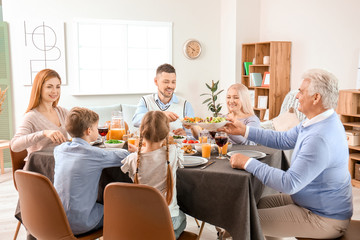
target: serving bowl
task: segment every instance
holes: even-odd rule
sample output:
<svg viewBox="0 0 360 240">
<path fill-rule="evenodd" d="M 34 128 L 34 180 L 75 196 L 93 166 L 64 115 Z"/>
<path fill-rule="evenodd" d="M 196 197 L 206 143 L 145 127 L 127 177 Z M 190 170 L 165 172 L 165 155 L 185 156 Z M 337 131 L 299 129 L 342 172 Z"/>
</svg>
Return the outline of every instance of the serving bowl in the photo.
<svg viewBox="0 0 360 240">
<path fill-rule="evenodd" d="M 108 143 L 106 142 L 104 143 L 106 148 L 122 148 L 124 146 L 125 142 L 125 141 L 120 140 L 119 139 L 120 143 Z"/>
<path fill-rule="evenodd" d="M 186 136 L 176 135 L 174 135 L 173 137 L 174 141 L 175 142 L 179 144 L 182 144 L 183 140 L 187 139 L 186 138 Z M 174 138 L 174 136 L 176 136 L 176 138 Z"/>
</svg>

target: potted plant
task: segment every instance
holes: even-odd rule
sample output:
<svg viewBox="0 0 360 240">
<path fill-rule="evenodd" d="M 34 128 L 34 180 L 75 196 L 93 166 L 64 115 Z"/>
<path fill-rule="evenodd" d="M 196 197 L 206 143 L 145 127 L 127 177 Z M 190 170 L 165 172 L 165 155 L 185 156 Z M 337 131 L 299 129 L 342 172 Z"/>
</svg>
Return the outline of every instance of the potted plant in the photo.
<svg viewBox="0 0 360 240">
<path fill-rule="evenodd" d="M 215 83 L 213 79 L 212 82 L 211 87 L 209 84 L 205 83 L 207 87 L 211 92 L 212 93 L 204 93 L 199 96 L 209 96 L 203 103 L 203 104 L 207 104 L 208 108 L 213 114 L 214 117 L 217 117 L 222 107 L 220 103 L 216 103 L 219 94 L 225 90 L 219 90 L 217 93 L 219 81 L 216 82 Z"/>
</svg>

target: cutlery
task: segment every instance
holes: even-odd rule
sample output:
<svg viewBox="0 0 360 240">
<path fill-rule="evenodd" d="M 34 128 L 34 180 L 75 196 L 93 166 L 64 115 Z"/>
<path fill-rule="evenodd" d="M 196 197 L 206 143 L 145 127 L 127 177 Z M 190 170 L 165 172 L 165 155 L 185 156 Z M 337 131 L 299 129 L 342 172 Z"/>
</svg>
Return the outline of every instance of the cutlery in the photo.
<svg viewBox="0 0 360 240">
<path fill-rule="evenodd" d="M 200 168 L 202 170 L 206 168 L 216 162 L 214 161 L 212 161 L 208 163 L 204 166 Z"/>
</svg>

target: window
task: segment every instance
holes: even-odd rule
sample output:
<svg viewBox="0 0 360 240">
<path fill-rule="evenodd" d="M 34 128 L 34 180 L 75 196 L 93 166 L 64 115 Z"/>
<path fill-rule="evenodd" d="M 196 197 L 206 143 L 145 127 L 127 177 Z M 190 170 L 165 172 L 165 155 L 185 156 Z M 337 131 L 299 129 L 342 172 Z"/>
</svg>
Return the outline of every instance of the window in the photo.
<svg viewBox="0 0 360 240">
<path fill-rule="evenodd" d="M 153 81 L 157 67 L 164 63 L 171 63 L 172 43 L 172 23 L 166 22 L 144 22 L 130 21 L 108 20 L 93 20 L 91 21 L 80 21 L 76 23 L 77 48 L 76 59 L 78 80 L 75 87 L 75 95 L 90 94 L 114 94 L 149 93 L 155 92 L 156 88 Z"/>
</svg>

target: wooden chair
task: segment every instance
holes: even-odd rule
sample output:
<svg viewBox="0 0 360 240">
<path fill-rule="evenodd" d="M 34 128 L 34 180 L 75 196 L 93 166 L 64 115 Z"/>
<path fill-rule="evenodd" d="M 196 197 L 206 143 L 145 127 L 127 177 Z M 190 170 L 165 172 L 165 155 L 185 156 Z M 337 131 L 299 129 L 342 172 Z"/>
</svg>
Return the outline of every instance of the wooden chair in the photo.
<svg viewBox="0 0 360 240">
<path fill-rule="evenodd" d="M 145 239 L 150 240 L 175 240 L 175 235 L 169 210 L 165 200 L 158 190 L 152 187 L 144 185 L 124 183 L 117 182 L 106 185 L 104 197 L 104 239 L 109 240 L 126 239 L 137 240 L 141 240 Z M 184 231 L 178 239 L 181 240 L 195 240 L 199 238 L 196 234 Z"/>
<path fill-rule="evenodd" d="M 10 155 L 11 157 L 12 167 L 13 181 L 15 189 L 17 190 L 17 188 L 15 178 L 15 171 L 23 168 L 25 164 L 25 162 L 24 160 L 28 153 L 26 149 L 20 152 L 13 152 L 11 149 L 11 145 L 10 147 Z M 19 220 L 17 226 L 14 236 L 14 240 L 16 240 L 21 224 L 21 223 Z"/>
<path fill-rule="evenodd" d="M 48 178 L 38 173 L 21 170 L 17 170 L 15 173 L 15 177 L 17 184 L 19 195 L 22 219 L 24 225 L 31 235 L 40 240 L 53 240 L 57 239 L 70 240 L 79 239 L 83 240 L 90 239 L 96 239 L 102 236 L 102 229 L 76 236 L 73 234 L 58 194 Z"/>
<path fill-rule="evenodd" d="M 330 240 L 351 240 L 360 239 L 360 220 L 351 220 L 348 228 L 344 235 L 342 237 L 334 239 L 327 239 Z M 315 240 L 317 239 L 309 238 L 297 238 L 295 239 L 302 240 Z"/>
</svg>

